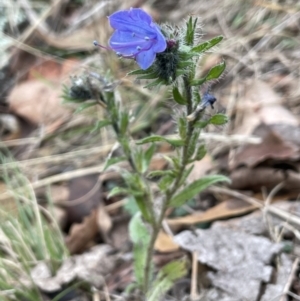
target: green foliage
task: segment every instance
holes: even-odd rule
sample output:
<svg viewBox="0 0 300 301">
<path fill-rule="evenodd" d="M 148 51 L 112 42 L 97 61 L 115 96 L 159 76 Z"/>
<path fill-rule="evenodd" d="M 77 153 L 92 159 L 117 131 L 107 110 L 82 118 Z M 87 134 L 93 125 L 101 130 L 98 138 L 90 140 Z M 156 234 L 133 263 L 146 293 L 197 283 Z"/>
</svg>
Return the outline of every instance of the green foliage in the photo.
<svg viewBox="0 0 300 301">
<path fill-rule="evenodd" d="M 185 41 L 186 45 L 194 45 L 195 33 L 197 26 L 198 18 L 194 19 L 191 17 L 190 17 L 186 24 L 186 28 Z"/>
<path fill-rule="evenodd" d="M 134 272 L 136 281 L 141 288 L 144 284 L 144 271 L 146 266 L 147 250 L 151 238 L 150 233 L 145 224 L 142 220 L 142 215 L 138 211 L 133 217 L 130 222 L 129 227 L 129 232 L 131 240 L 134 245 Z"/>
<path fill-rule="evenodd" d="M 6 212 L 0 207 L 0 214 L 1 218 L 0 229 L 0 295 L 4 300 L 21 300 L 38 301 L 43 299 L 38 289 L 33 282 L 30 273 L 31 269 L 41 261 L 45 261 L 52 272 L 54 274 L 60 266 L 62 261 L 69 256 L 66 248 L 62 234 L 50 210 L 47 210 L 39 205 L 33 192 L 29 185 L 27 180 L 17 167 L 17 162 L 14 167 L 14 160 L 1 157 L 1 163 L 10 163 L 13 169 L 12 175 L 5 168 L 2 175 L 7 185 L 13 193 L 15 205 L 18 211 Z M 11 293 L 5 296 L 5 292 Z M 25 281 L 29 285 L 24 285 Z M 51 202 L 49 206 L 51 210 Z"/>
<path fill-rule="evenodd" d="M 74 114 L 76 114 L 80 113 L 84 110 L 94 106 L 98 104 L 97 103 L 96 101 L 91 101 L 93 102 L 84 103 L 79 106 L 75 111 Z"/>
<path fill-rule="evenodd" d="M 209 119 L 209 123 L 215 125 L 223 125 L 227 123 L 228 121 L 228 116 L 224 114 L 216 114 Z"/>
<path fill-rule="evenodd" d="M 94 127 L 91 132 L 94 133 L 92 132 L 98 131 L 102 128 L 106 126 L 111 125 L 111 121 L 106 119 L 102 120 L 97 121 Z"/>
<path fill-rule="evenodd" d="M 219 78 L 220 76 L 224 71 L 226 67 L 226 66 L 225 62 L 223 62 L 211 68 L 210 70 L 206 76 L 206 81 L 208 81 L 210 80 Z"/>
<path fill-rule="evenodd" d="M 173 146 L 177 147 L 182 146 L 184 145 L 184 141 L 180 139 L 172 139 L 166 138 L 162 136 L 156 135 L 152 135 L 154 136 L 147 137 L 138 141 L 136 141 L 136 144 L 140 145 L 143 144 L 157 142 L 166 142 L 172 145 Z"/>
<path fill-rule="evenodd" d="M 201 120 L 195 123 L 195 127 L 201 128 L 205 128 L 206 126 L 210 124 L 217 125 L 223 125 L 227 123 L 228 122 L 228 118 L 227 115 L 218 113 L 214 115 L 207 120 Z"/>
<path fill-rule="evenodd" d="M 193 182 L 187 186 L 171 199 L 169 205 L 174 207 L 178 207 L 183 205 L 184 204 L 190 199 L 194 197 L 194 196 L 213 184 L 220 182 L 230 182 L 228 178 L 224 176 L 220 175 L 213 175 L 209 176 L 203 177 L 202 178 Z"/>
<path fill-rule="evenodd" d="M 173 286 L 174 282 L 175 282 L 183 277 L 187 274 L 187 271 L 186 262 L 182 260 L 177 260 L 179 261 L 174 261 L 169 263 L 162 268 L 158 274 L 154 282 L 153 281 L 152 289 L 150 289 L 146 299 L 149 301 L 155 301 L 160 300 L 161 297 Z"/>
<path fill-rule="evenodd" d="M 110 124 L 124 153 L 118 158 L 109 158 L 105 164 L 105 169 L 112 165 L 125 160 L 129 163 L 129 169 L 120 169 L 124 182 L 123 186 L 114 188 L 109 192 L 109 197 L 116 195 L 125 195 L 128 199 L 125 209 L 133 215 L 129 228 L 130 236 L 133 243 L 134 267 L 136 282 L 135 288 L 139 288 L 147 299 L 151 301 L 160 300 L 176 281 L 186 274 L 186 267 L 183 261 L 172 262 L 161 269 L 154 280 L 152 257 L 155 242 L 168 208 L 173 207 L 179 207 L 191 200 L 196 195 L 212 184 L 230 181 L 226 177 L 219 175 L 206 176 L 187 185 L 189 176 L 194 167 L 192 163 L 203 158 L 206 153 L 205 145 L 198 143 L 201 130 L 210 124 L 217 125 L 222 125 L 229 121 L 224 114 L 217 114 L 206 120 L 203 116 L 206 109 L 215 100 L 214 98 L 201 102 L 201 86 L 207 82 L 219 78 L 227 66 L 222 62 L 211 68 L 204 78 L 196 79 L 196 68 L 199 60 L 204 53 L 221 42 L 223 38 L 219 36 L 198 45 L 197 36 L 199 31 L 197 18 L 190 17 L 183 28 L 168 26 L 161 27 L 167 42 L 167 48 L 162 53 L 157 53 L 154 63 L 146 70 L 134 70 L 128 74 L 137 76 L 138 80 L 145 80 L 145 88 L 150 88 L 168 85 L 173 97 L 174 104 L 178 104 L 175 111 L 175 119 L 177 123 L 178 138 L 171 138 L 158 135 L 145 136 L 134 144 L 129 129 L 129 114 L 121 100 L 115 98 L 115 92 L 112 88 L 108 89 L 96 89 L 107 110 L 107 119 L 101 121 L 97 124 L 96 130 Z M 163 155 L 169 163 L 169 170 L 161 170 L 149 171 L 149 167 L 156 149 L 156 144 L 167 143 L 174 147 L 172 156 Z M 75 81 L 75 90 L 67 96 L 74 95 L 82 99 L 73 101 L 78 103 L 89 95 L 82 90 L 78 91 L 81 81 Z M 94 101 L 80 106 L 79 111 L 96 104 Z M 113 87 L 105 80 L 106 85 Z M 146 147 L 141 145 L 150 144 Z"/>
<path fill-rule="evenodd" d="M 187 105 L 187 103 L 183 96 L 181 94 L 178 88 L 179 87 L 174 87 L 173 90 L 173 97 L 176 102 L 181 105 Z"/>
<path fill-rule="evenodd" d="M 192 48 L 191 51 L 196 53 L 199 54 L 204 52 L 210 49 L 219 43 L 223 40 L 223 37 L 221 35 L 210 40 L 200 44 Z"/>
<path fill-rule="evenodd" d="M 108 158 L 105 163 L 103 170 L 105 171 L 108 168 L 113 165 L 121 162 L 126 160 L 128 159 L 124 156 L 120 156 L 122 157 L 118 157 Z"/>
</svg>

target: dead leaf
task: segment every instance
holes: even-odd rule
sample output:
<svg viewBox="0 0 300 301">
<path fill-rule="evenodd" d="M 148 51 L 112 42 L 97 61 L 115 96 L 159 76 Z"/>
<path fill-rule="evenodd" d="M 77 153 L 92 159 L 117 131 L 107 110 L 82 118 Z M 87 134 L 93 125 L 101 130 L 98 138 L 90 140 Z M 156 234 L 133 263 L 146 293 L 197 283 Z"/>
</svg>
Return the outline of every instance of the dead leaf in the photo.
<svg viewBox="0 0 300 301">
<path fill-rule="evenodd" d="M 128 228 L 129 218 L 127 217 L 123 217 L 125 218 L 119 217 L 121 218 L 115 218 L 112 229 L 111 230 L 109 235 L 110 243 L 114 248 L 125 251 L 128 251 L 130 247 L 130 242 Z"/>
<path fill-rule="evenodd" d="M 271 159 L 280 161 L 285 160 L 294 160 L 300 158 L 299 147 L 299 142 L 297 138 L 299 139 L 300 135 L 300 130 L 293 126 L 275 127 L 269 126 L 265 124 L 261 124 L 253 131 L 253 135 L 257 136 L 262 138 L 262 142 L 258 145 L 248 145 L 242 146 L 235 150 L 230 151 L 233 153 L 229 156 L 232 158 L 229 162 L 229 166 L 232 170 L 238 167 L 238 166 L 245 165 L 249 167 L 253 167 L 266 160 Z M 292 141 L 288 136 L 289 132 L 293 133 L 296 141 Z"/>
<path fill-rule="evenodd" d="M 55 276 L 51 277 L 51 272 L 46 263 L 42 262 L 37 265 L 31 272 L 31 275 L 34 282 L 43 292 L 53 292 L 58 291 L 64 287 L 70 285 L 73 280 L 82 280 L 87 282 L 99 289 L 105 284 L 105 276 L 112 272 L 119 262 L 119 255 L 112 255 L 112 248 L 108 245 L 98 245 L 81 255 L 72 256 L 72 257 L 65 260 L 57 272 Z"/>
<path fill-rule="evenodd" d="M 199 223 L 210 222 L 216 220 L 227 218 L 235 216 L 244 214 L 252 211 L 256 209 L 257 207 L 243 201 L 234 199 L 229 199 L 231 200 L 224 201 L 208 210 L 204 212 L 198 213 L 197 212 L 193 214 L 182 217 L 171 219 L 166 219 L 170 227 L 175 226 L 184 226 L 191 225 Z"/>
<path fill-rule="evenodd" d="M 298 121 L 290 111 L 283 107 L 281 99 L 279 95 L 267 84 L 261 81 L 256 80 L 254 81 L 252 80 L 247 83 L 246 88 L 245 94 L 238 109 L 243 115 L 242 124 L 236 128 L 235 134 L 250 135 L 256 127 L 262 123 L 269 125 L 272 124 L 286 124 L 294 126 L 298 126 Z"/>
<path fill-rule="evenodd" d="M 280 183 L 284 184 L 283 188 L 290 191 L 290 192 L 294 192 L 293 195 L 299 194 L 300 182 L 300 177 L 299 173 L 291 170 L 286 170 L 276 169 L 268 167 L 258 167 L 253 169 L 247 168 L 241 168 L 237 169 L 230 174 L 231 184 L 231 188 L 239 190 L 250 189 L 256 191 L 261 191 L 261 187 L 264 187 L 268 189 L 272 189 L 273 188 Z"/>
<path fill-rule="evenodd" d="M 224 228 L 215 228 L 206 230 L 198 229 L 195 231 L 185 231 L 175 236 L 175 242 L 179 244 L 182 248 L 191 252 L 197 252 L 199 262 L 208 266 L 215 270 L 207 274 L 213 286 L 233 296 L 239 296 L 241 300 L 257 301 L 260 293 L 261 284 L 271 281 L 273 269 L 271 265 L 274 255 L 278 254 L 282 249 L 281 245 L 273 243 L 269 239 L 248 234 L 241 231 L 236 231 Z"/>
<path fill-rule="evenodd" d="M 179 247 L 174 241 L 172 237 L 163 231 L 161 230 L 159 233 L 155 243 L 155 250 L 163 253 L 168 252 L 173 252 L 178 250 L 179 248 Z"/>
<path fill-rule="evenodd" d="M 108 240 L 108 233 L 112 228 L 112 221 L 110 216 L 107 212 L 105 207 L 101 202 L 99 205 L 97 212 L 97 223 L 99 231 L 101 234 L 105 242 L 109 241 Z"/>
<path fill-rule="evenodd" d="M 66 244 L 71 254 L 74 254 L 82 252 L 86 249 L 89 244 L 93 241 L 95 237 L 98 233 L 97 214 L 97 210 L 93 210 L 91 214 L 89 216 L 85 217 L 82 223 L 78 224 L 73 224 L 70 229 L 69 234 L 66 238 Z"/>
<path fill-rule="evenodd" d="M 101 197 L 101 183 L 97 175 L 89 175 L 81 177 L 75 178 L 69 181 L 68 188 L 70 192 L 68 203 L 64 203 L 64 206 L 68 214 L 68 224 L 76 223 L 80 223 L 84 217 L 89 215 L 93 209 L 98 208 L 102 200 Z"/>
<path fill-rule="evenodd" d="M 62 91 L 50 84 L 47 84 L 41 81 L 34 80 L 30 80 L 15 86 L 8 97 L 8 101 L 11 111 L 34 124 L 48 126 L 55 122 L 59 121 L 57 127 L 65 121 L 70 114 L 69 108 L 68 110 L 66 106 L 61 105 L 62 100 L 60 96 Z"/>
</svg>

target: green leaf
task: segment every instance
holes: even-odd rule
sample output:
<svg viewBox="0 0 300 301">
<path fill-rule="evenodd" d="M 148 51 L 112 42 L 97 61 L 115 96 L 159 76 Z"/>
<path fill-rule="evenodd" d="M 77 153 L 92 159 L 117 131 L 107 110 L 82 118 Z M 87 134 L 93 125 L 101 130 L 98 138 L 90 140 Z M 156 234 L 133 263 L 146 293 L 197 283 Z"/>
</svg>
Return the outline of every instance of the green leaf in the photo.
<svg viewBox="0 0 300 301">
<path fill-rule="evenodd" d="M 143 161 L 143 166 L 142 173 L 146 172 L 150 164 L 152 158 L 154 154 L 156 148 L 155 144 L 153 144 L 145 151 Z"/>
<path fill-rule="evenodd" d="M 151 217 L 148 209 L 145 202 L 145 198 L 143 194 L 141 196 L 136 194 L 142 194 L 139 192 L 134 192 L 134 197 L 141 213 L 145 220 L 151 223 Z"/>
<path fill-rule="evenodd" d="M 126 112 L 121 112 L 120 115 L 119 120 L 120 118 L 120 132 L 123 137 L 126 132 L 128 127 L 129 121 L 129 114 Z"/>
<path fill-rule="evenodd" d="M 223 37 L 222 36 L 218 36 L 210 40 L 196 46 L 192 48 L 192 51 L 198 54 L 202 53 L 208 50 L 222 41 Z"/>
<path fill-rule="evenodd" d="M 200 130 L 199 129 L 195 129 L 195 130 L 191 138 L 189 146 L 187 153 L 188 159 L 190 159 L 193 155 L 196 149 L 197 143 L 198 143 L 198 139 L 200 134 Z"/>
<path fill-rule="evenodd" d="M 94 127 L 91 132 L 92 133 L 99 130 L 104 127 L 108 125 L 111 125 L 111 121 L 104 119 L 105 120 L 101 120 L 97 121 Z"/>
<path fill-rule="evenodd" d="M 127 201 L 123 207 L 125 211 L 129 213 L 132 216 L 136 214 L 138 211 L 139 213 L 139 208 L 134 197 L 132 196 L 130 196 L 126 199 Z"/>
<path fill-rule="evenodd" d="M 187 105 L 187 102 L 186 101 L 181 94 L 178 88 L 179 87 L 174 87 L 173 90 L 173 97 L 176 102 L 181 105 Z"/>
<path fill-rule="evenodd" d="M 187 125 L 186 118 L 180 117 L 178 119 L 178 128 L 179 134 L 183 141 L 184 139 L 185 141 L 187 130 Z"/>
<path fill-rule="evenodd" d="M 159 78 L 150 83 L 143 87 L 146 88 L 151 88 L 157 86 L 161 84 L 163 84 L 163 83 L 162 79 Z"/>
<path fill-rule="evenodd" d="M 95 101 L 91 102 L 85 103 L 81 105 L 75 110 L 75 114 L 79 113 L 88 108 L 94 106 L 98 104 L 96 103 L 98 102 Z"/>
<path fill-rule="evenodd" d="M 119 157 L 116 157 L 110 158 L 106 160 L 105 165 L 103 171 L 105 171 L 109 166 L 110 168 L 110 166 L 123 161 L 127 160 L 127 158 L 123 156 Z"/>
<path fill-rule="evenodd" d="M 157 170 L 155 171 L 151 171 L 148 175 L 147 174 L 148 178 L 160 177 L 168 175 L 168 176 L 173 175 L 173 172 L 170 170 Z"/>
<path fill-rule="evenodd" d="M 203 158 L 206 154 L 206 149 L 204 145 L 200 145 L 197 150 L 194 160 L 198 161 L 203 159 Z"/>
<path fill-rule="evenodd" d="M 162 268 L 158 274 L 154 282 L 153 281 L 152 289 L 150 289 L 147 295 L 147 301 L 156 301 L 161 299 L 169 289 L 173 286 L 175 282 L 183 277 L 187 274 L 187 266 L 185 261 L 181 260 L 177 260 L 169 263 Z"/>
<path fill-rule="evenodd" d="M 129 224 L 129 234 L 132 241 L 134 245 L 133 251 L 134 259 L 134 271 L 136 280 L 141 288 L 143 284 L 144 272 L 146 264 L 147 250 L 151 238 L 150 233 L 142 219 L 140 212 L 139 212 L 133 216 Z"/>
<path fill-rule="evenodd" d="M 186 24 L 187 27 L 186 32 L 185 39 L 186 45 L 193 45 L 194 41 L 194 39 L 195 31 L 198 19 L 194 19 L 191 17 L 190 17 Z"/>
<path fill-rule="evenodd" d="M 225 62 L 223 62 L 219 64 L 210 69 L 210 70 L 207 75 L 205 79 L 207 80 L 205 81 L 209 81 L 210 80 L 219 78 L 219 77 L 223 72 L 225 70 L 226 66 Z"/>
<path fill-rule="evenodd" d="M 135 244 L 141 243 L 145 244 L 149 244 L 151 237 L 150 238 L 150 233 L 142 219 L 142 216 L 139 211 L 138 213 L 134 215 L 129 224 L 129 233 L 131 241 Z"/>
<path fill-rule="evenodd" d="M 127 195 L 129 192 L 129 190 L 125 188 L 118 187 L 114 187 L 109 193 L 107 197 L 108 199 L 114 196 L 119 195 Z"/>
<path fill-rule="evenodd" d="M 150 73 L 143 75 L 137 77 L 138 80 L 147 79 L 156 79 L 158 76 L 157 72 L 153 72 L 151 73 Z"/>
<path fill-rule="evenodd" d="M 141 69 L 137 69 L 132 71 L 126 74 L 129 75 L 143 75 L 148 74 L 153 72 L 152 68 L 149 68 L 145 70 Z"/>
<path fill-rule="evenodd" d="M 165 176 L 159 181 L 158 186 L 161 191 L 166 191 L 170 186 L 174 180 L 174 175 L 170 174 L 168 174 Z"/>
<path fill-rule="evenodd" d="M 184 145 L 184 141 L 180 139 L 168 139 L 162 136 L 156 135 L 152 135 L 154 136 L 147 137 L 138 141 L 135 143 L 139 145 L 154 142 L 167 142 L 173 146 L 177 147 L 178 146 L 182 146 Z"/>
<path fill-rule="evenodd" d="M 203 177 L 202 178 L 193 182 L 187 186 L 171 199 L 169 206 L 178 207 L 182 205 L 187 201 L 205 189 L 209 186 L 214 184 L 218 182 L 230 182 L 230 181 L 227 177 L 220 175 L 213 175 L 209 176 Z"/>
<path fill-rule="evenodd" d="M 211 124 L 218 125 L 222 125 L 227 123 L 228 121 L 229 120 L 227 115 L 223 114 L 217 114 L 213 116 L 209 119 L 209 123 Z"/>
<path fill-rule="evenodd" d="M 191 84 L 191 86 L 200 86 L 204 83 L 206 82 L 206 77 L 198 79 L 192 81 Z"/>
<path fill-rule="evenodd" d="M 200 121 L 197 121 L 194 125 L 194 127 L 203 128 L 204 128 L 209 124 L 209 120 L 204 120 Z"/>
</svg>

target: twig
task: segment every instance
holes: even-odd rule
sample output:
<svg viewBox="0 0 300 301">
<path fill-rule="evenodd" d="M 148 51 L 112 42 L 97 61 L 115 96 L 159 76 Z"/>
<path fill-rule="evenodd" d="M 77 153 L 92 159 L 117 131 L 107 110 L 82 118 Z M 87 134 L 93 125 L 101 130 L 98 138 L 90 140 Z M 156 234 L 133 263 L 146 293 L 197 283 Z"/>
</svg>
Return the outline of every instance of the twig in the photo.
<svg viewBox="0 0 300 301">
<path fill-rule="evenodd" d="M 197 251 L 194 251 L 192 254 L 192 270 L 191 287 L 191 300 L 197 300 L 199 297 L 197 289 L 198 277 L 198 255 Z"/>
<path fill-rule="evenodd" d="M 291 286 L 295 276 L 297 268 L 298 268 L 299 262 L 299 258 L 296 258 L 294 261 L 288 280 L 284 288 L 283 293 L 280 299 L 280 301 L 286 301 L 286 295 L 289 295 L 290 289 Z M 295 298 L 300 301 L 300 296 L 297 296 L 299 299 Z M 294 297 L 293 295 L 292 297 Z"/>
<path fill-rule="evenodd" d="M 251 197 L 248 196 L 236 191 L 231 190 L 227 188 L 224 188 L 213 186 L 208 189 L 211 191 L 217 193 L 221 193 L 232 196 L 238 198 L 239 198 L 257 207 L 258 208 L 262 209 L 265 207 L 258 199 Z M 300 217 L 297 216 L 273 206 L 267 206 L 265 210 L 266 210 L 270 213 L 275 215 L 280 218 L 291 223 L 293 223 L 299 226 L 300 226 Z"/>
</svg>

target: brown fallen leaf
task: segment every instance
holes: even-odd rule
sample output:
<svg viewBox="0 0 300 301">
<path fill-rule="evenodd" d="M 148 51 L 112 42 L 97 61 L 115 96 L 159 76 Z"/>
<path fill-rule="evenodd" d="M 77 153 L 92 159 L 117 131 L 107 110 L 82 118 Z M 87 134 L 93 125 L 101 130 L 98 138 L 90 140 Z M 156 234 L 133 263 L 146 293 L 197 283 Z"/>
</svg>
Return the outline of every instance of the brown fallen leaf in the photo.
<svg viewBox="0 0 300 301">
<path fill-rule="evenodd" d="M 294 115 L 282 105 L 282 102 L 280 97 L 268 84 L 258 80 L 252 80 L 247 83 L 245 90 L 245 94 L 241 102 L 241 104 L 238 108 L 238 112 L 242 114 L 242 118 L 241 125 L 237 126 L 235 132 L 237 134 L 241 134 L 246 135 L 252 134 L 253 130 L 260 124 L 263 123 L 268 125 L 273 124 L 286 124 L 294 126 L 298 126 L 298 121 Z"/>
<path fill-rule="evenodd" d="M 285 170 L 276 169 L 268 167 L 258 167 L 253 169 L 244 167 L 237 169 L 230 174 L 231 184 L 231 188 L 239 190 L 250 189 L 256 191 L 261 191 L 261 187 L 264 187 L 268 189 L 272 189 L 273 188 L 280 183 L 283 183 L 283 188 L 289 191 L 292 195 L 296 196 L 299 192 L 300 186 L 300 177 L 299 173 L 291 170 Z"/>
<path fill-rule="evenodd" d="M 91 214 L 89 216 L 85 217 L 82 223 L 78 224 L 73 224 L 70 229 L 69 234 L 66 238 L 66 244 L 71 254 L 77 254 L 84 251 L 94 239 L 98 233 L 99 231 L 98 225 L 97 222 L 97 210 L 93 210 Z"/>
<path fill-rule="evenodd" d="M 163 231 L 161 230 L 159 233 L 155 243 L 155 250 L 163 253 L 168 252 L 173 252 L 178 250 L 179 248 L 179 247 L 174 241 L 172 237 Z"/>
<path fill-rule="evenodd" d="M 41 81 L 31 80 L 22 83 L 14 87 L 8 97 L 8 101 L 11 111 L 17 115 L 22 117 L 33 124 L 40 125 L 49 126 L 53 123 L 59 121 L 55 127 L 58 127 L 69 117 L 71 113 L 67 107 L 60 105 L 62 101 L 60 97 L 62 91 L 51 84 L 47 84 Z"/>
<path fill-rule="evenodd" d="M 65 208 L 67 212 L 68 216 L 68 224 L 76 223 L 80 223 L 84 217 L 90 215 L 93 209 L 97 208 L 101 203 L 102 199 L 101 190 L 101 183 L 97 175 L 89 175 L 80 177 L 70 180 L 68 184 L 69 194 L 68 202 L 62 202 L 61 206 Z"/>
<path fill-rule="evenodd" d="M 234 199 L 231 199 L 224 201 L 208 210 L 204 212 L 198 213 L 197 212 L 183 217 L 176 218 L 170 219 L 166 219 L 170 227 L 175 226 L 183 226 L 192 225 L 198 223 L 210 222 L 216 220 L 227 218 L 244 214 L 252 211 L 259 208 L 255 206 L 240 200 Z"/>
<path fill-rule="evenodd" d="M 245 165 L 249 167 L 253 167 L 264 161 L 271 159 L 280 161 L 285 160 L 292 160 L 299 159 L 300 155 L 299 148 L 299 141 L 291 141 L 289 137 L 289 132 L 290 134 L 294 133 L 294 136 L 300 138 L 300 130 L 293 126 L 286 125 L 283 127 L 273 127 L 262 123 L 253 131 L 253 135 L 257 136 L 262 138 L 262 142 L 258 145 L 248 145 L 242 146 L 237 149 L 233 152 L 231 156 L 232 158 L 229 162 L 229 167 L 232 169 L 236 169 L 237 167 Z"/>
<path fill-rule="evenodd" d="M 97 213 L 97 223 L 99 231 L 102 237 L 105 242 L 108 242 L 108 234 L 112 228 L 112 221 L 110 216 L 107 212 L 105 207 L 102 202 L 100 202 Z"/>
</svg>

